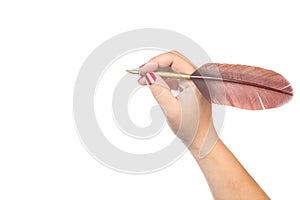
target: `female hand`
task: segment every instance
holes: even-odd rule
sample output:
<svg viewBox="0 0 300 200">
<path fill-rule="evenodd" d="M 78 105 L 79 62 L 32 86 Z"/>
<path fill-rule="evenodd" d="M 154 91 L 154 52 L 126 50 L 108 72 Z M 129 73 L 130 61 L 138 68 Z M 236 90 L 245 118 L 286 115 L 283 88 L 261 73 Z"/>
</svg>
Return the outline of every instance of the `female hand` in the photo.
<svg viewBox="0 0 300 200">
<path fill-rule="evenodd" d="M 155 71 L 172 70 L 176 72 L 190 74 L 194 72 L 196 67 L 186 58 L 177 52 L 169 52 L 157 56 L 149 60 L 148 63 L 140 68 L 141 74 L 146 74 L 137 81 L 142 85 L 148 85 L 153 95 L 162 109 L 167 119 L 169 125 L 173 131 L 188 147 L 202 170 L 212 192 L 214 199 L 270 199 L 249 174 L 225 145 L 219 140 L 212 121 L 212 106 L 201 94 L 193 83 L 189 80 L 163 79 L 155 73 Z M 175 98 L 170 89 L 179 91 L 179 93 Z"/>
<path fill-rule="evenodd" d="M 144 65 L 140 67 L 141 74 L 146 74 L 137 81 L 142 85 L 148 85 L 154 97 L 162 109 L 167 119 L 168 124 L 172 130 L 188 147 L 194 156 L 201 158 L 205 157 L 212 149 L 218 139 L 217 134 L 213 126 L 212 117 L 212 106 L 201 94 L 194 84 L 190 80 L 182 79 L 176 79 L 170 78 L 164 79 L 155 73 L 155 71 L 174 71 L 180 73 L 190 74 L 194 72 L 196 68 L 187 58 L 177 52 L 173 51 L 172 52 L 164 53 L 151 59 Z M 176 97 L 172 94 L 171 89 L 180 93 Z"/>
</svg>

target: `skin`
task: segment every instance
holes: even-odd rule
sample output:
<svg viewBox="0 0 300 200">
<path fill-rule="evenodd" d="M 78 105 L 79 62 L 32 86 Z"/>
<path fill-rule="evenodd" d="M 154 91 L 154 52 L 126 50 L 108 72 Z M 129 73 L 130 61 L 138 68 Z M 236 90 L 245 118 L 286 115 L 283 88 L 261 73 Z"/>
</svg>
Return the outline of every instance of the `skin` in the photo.
<svg viewBox="0 0 300 200">
<path fill-rule="evenodd" d="M 192 153 L 197 162 L 206 178 L 208 184 L 212 192 L 214 199 L 238 199 L 242 200 L 253 199 L 259 200 L 266 199 L 270 199 L 264 191 L 260 187 L 244 168 L 239 162 L 236 158 L 224 144 L 220 139 L 217 143 L 213 149 L 206 157 L 202 159 L 198 159 L 196 154 Z"/>
<path fill-rule="evenodd" d="M 263 199 L 270 199 L 267 195 L 254 180 L 220 139 L 217 138 L 215 143 L 206 152 L 204 157 L 199 156 L 203 149 L 204 137 L 212 135 L 217 135 L 212 123 L 212 107 L 210 103 L 206 101 L 198 90 L 194 86 L 194 91 L 197 96 L 200 113 L 197 114 L 199 122 L 195 137 L 188 147 L 191 153 L 197 162 L 205 177 L 213 195 L 214 199 L 254 199 L 258 200 Z M 161 87 L 160 84 L 148 84 L 149 87 L 154 97 L 163 110 L 171 129 L 175 132 L 181 124 L 181 111 L 180 102 L 172 94 L 169 87 Z M 167 53 L 161 54 L 149 60 L 148 63 L 155 63 L 159 66 L 171 67 L 173 71 L 181 73 L 191 74 L 197 68 L 186 58 L 177 52 L 173 51 Z M 146 85 L 146 80 L 140 77 L 139 82 L 142 85 Z M 185 133 L 179 137 L 184 141 L 186 141 L 185 135 L 189 133 Z M 147 71 L 151 71 L 150 67 Z"/>
</svg>

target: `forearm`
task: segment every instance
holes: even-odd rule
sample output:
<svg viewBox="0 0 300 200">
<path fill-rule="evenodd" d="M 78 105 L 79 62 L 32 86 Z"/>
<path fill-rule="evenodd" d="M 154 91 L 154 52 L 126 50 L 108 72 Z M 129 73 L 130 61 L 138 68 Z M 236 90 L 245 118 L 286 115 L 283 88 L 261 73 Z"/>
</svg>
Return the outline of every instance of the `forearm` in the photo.
<svg viewBox="0 0 300 200">
<path fill-rule="evenodd" d="M 223 141 L 218 140 L 215 146 L 208 156 L 200 160 L 199 157 L 195 152 L 191 151 L 193 155 L 200 167 L 205 176 L 213 195 L 215 199 L 257 199 L 270 199 L 266 194 L 255 181 L 247 172 L 235 157 L 230 151 L 222 142 Z"/>
</svg>

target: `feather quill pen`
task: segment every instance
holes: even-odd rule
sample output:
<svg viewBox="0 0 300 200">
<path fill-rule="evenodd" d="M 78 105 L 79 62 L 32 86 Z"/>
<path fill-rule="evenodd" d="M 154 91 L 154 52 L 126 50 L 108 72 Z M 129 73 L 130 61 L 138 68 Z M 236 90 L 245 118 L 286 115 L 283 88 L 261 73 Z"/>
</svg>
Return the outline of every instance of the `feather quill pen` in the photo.
<svg viewBox="0 0 300 200">
<path fill-rule="evenodd" d="M 175 78 L 180 78 L 191 79 L 202 94 L 209 102 L 216 104 L 225 105 L 251 110 L 260 110 L 278 107 L 288 102 L 293 97 L 293 90 L 289 82 L 281 75 L 273 71 L 258 67 L 236 64 L 209 63 L 200 67 L 191 74 L 183 74 L 171 72 L 155 72 L 162 77 Z M 130 73 L 139 74 L 139 70 L 126 70 Z"/>
</svg>

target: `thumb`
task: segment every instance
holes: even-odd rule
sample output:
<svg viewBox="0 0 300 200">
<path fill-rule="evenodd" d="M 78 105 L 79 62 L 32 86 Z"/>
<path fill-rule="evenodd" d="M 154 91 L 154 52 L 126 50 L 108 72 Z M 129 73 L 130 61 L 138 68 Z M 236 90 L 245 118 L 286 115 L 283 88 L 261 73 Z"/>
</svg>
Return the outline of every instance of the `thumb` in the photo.
<svg viewBox="0 0 300 200">
<path fill-rule="evenodd" d="M 153 72 L 148 72 L 144 77 L 148 86 L 152 93 L 154 97 L 165 113 L 167 117 L 170 116 L 174 115 L 178 110 L 179 106 L 180 106 L 178 101 L 173 95 L 169 87 L 165 81 L 158 75 Z"/>
</svg>

